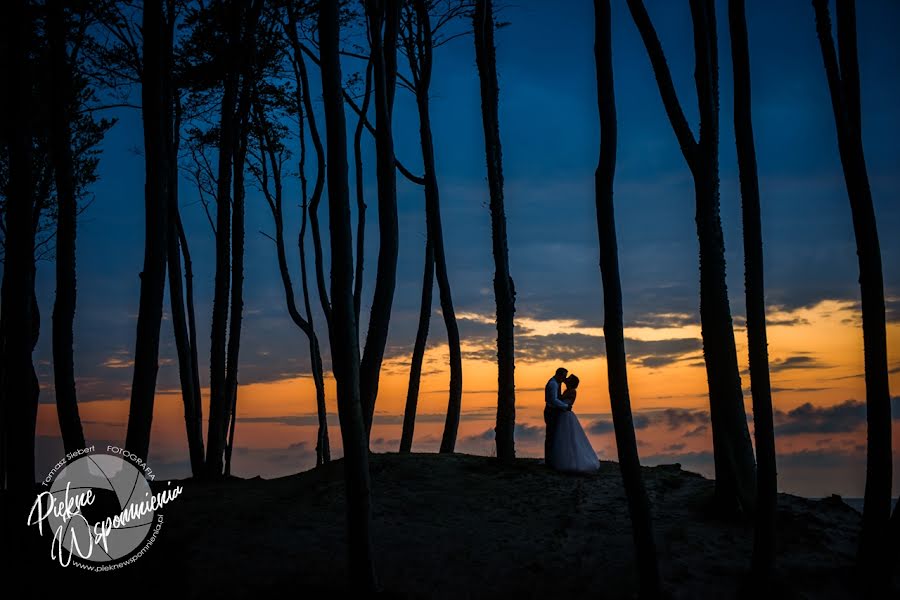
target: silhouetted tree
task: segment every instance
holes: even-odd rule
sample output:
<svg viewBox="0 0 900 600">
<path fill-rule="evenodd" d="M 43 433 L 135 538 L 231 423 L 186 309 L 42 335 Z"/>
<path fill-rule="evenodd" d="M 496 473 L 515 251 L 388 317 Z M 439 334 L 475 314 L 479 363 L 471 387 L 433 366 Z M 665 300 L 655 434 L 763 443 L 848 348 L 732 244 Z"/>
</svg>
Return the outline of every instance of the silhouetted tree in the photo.
<svg viewBox="0 0 900 600">
<path fill-rule="evenodd" d="M 173 331 L 176 344 L 176 349 L 191 470 L 194 476 L 203 475 L 204 455 L 201 396 L 193 296 L 193 275 L 188 244 L 182 225 L 179 207 L 178 172 L 178 155 L 180 146 L 182 119 L 181 92 L 178 88 L 175 72 L 176 67 L 175 42 L 178 14 L 176 0 L 166 0 L 164 34 L 165 61 L 164 100 L 166 115 L 165 145 L 167 156 L 168 197 L 167 202 L 167 268 Z M 184 279 L 182 279 L 182 258 L 184 262 Z"/>
<path fill-rule="evenodd" d="M 426 347 L 433 301 L 434 267 L 434 253 L 431 238 L 426 234 L 422 291 L 421 295 L 420 310 L 415 341 L 411 360 L 407 394 L 404 411 L 399 452 L 404 453 L 411 452 L 415 426 L 415 421 L 424 355 Z"/>
<path fill-rule="evenodd" d="M 373 61 L 369 59 L 365 72 L 363 97 L 354 134 L 354 159 L 357 217 L 357 229 L 354 286 L 354 303 L 357 323 L 360 317 L 364 266 L 365 232 L 367 206 L 365 202 L 362 150 L 362 137 L 372 93 Z"/>
<path fill-rule="evenodd" d="M 515 290 L 513 280 L 510 275 L 503 190 L 502 155 L 499 126 L 498 103 L 499 90 L 497 76 L 494 37 L 495 26 L 492 0 L 476 0 L 473 21 L 476 60 L 480 83 L 482 120 L 483 124 L 489 189 L 492 232 L 492 246 L 495 269 L 493 285 L 495 293 L 498 359 L 498 403 L 495 434 L 498 459 L 509 460 L 515 458 L 514 430 L 515 426 L 514 332 Z"/>
<path fill-rule="evenodd" d="M 51 156 L 56 186 L 57 211 L 56 248 L 56 294 L 53 311 L 52 328 L 54 384 L 59 425 L 64 448 L 67 453 L 86 446 L 77 403 L 73 353 L 74 335 L 73 330 L 76 302 L 76 261 L 75 254 L 77 203 L 75 164 L 72 151 L 72 135 L 70 122 L 75 104 L 72 69 L 67 50 L 69 26 L 63 0 L 50 0 L 47 4 L 47 34 L 49 50 L 51 83 L 50 136 Z"/>
<path fill-rule="evenodd" d="M 740 507 L 749 512 L 753 512 L 756 496 L 755 463 L 743 401 L 731 313 L 727 291 L 724 246 L 719 207 L 718 142 L 718 60 L 715 12 L 713 0 L 691 0 L 695 57 L 695 79 L 700 115 L 699 140 L 695 140 L 679 102 L 659 39 L 641 0 L 628 0 L 628 6 L 648 52 L 664 106 L 694 180 L 696 204 L 696 226 L 699 243 L 700 269 L 700 315 L 704 353 L 709 389 L 715 470 L 716 496 L 720 506 L 728 509 Z"/>
<path fill-rule="evenodd" d="M 318 425 L 317 438 L 317 465 L 330 462 L 330 442 L 328 432 L 324 382 L 324 371 L 319 336 L 316 332 L 311 306 L 311 297 L 307 266 L 305 238 L 308 224 L 313 239 L 315 279 L 320 302 L 326 321 L 326 333 L 330 331 L 331 306 L 324 275 L 323 252 L 318 219 L 318 207 L 323 194 L 325 178 L 325 154 L 312 105 L 312 98 L 304 54 L 313 55 L 301 43 L 298 35 L 299 11 L 289 5 L 287 9 L 287 21 L 284 28 L 291 52 L 288 57 L 293 75 L 294 109 L 298 118 L 298 138 L 300 143 L 299 172 L 301 187 L 301 225 L 298 242 L 305 321 L 309 324 L 308 335 L 313 378 L 316 391 Z M 308 192 L 308 182 L 306 174 L 306 160 L 307 152 L 305 123 L 307 123 L 316 159 L 316 173 L 312 193 Z"/>
<path fill-rule="evenodd" d="M 777 479 L 772 397 L 768 362 L 762 240 L 759 185 L 751 113 L 751 91 L 749 50 L 744 0 L 729 0 L 728 8 L 734 81 L 734 123 L 741 188 L 748 346 L 757 466 L 757 496 L 752 567 L 754 585 L 759 589 L 768 589 L 773 574 L 775 557 L 775 521 L 777 505 Z"/>
<path fill-rule="evenodd" d="M 169 158 L 166 145 L 166 130 L 170 128 L 165 98 L 168 77 L 166 56 L 171 51 L 166 48 L 165 19 L 162 0 L 146 0 L 143 9 L 143 52 L 141 66 L 141 94 L 144 141 L 145 174 L 145 232 L 144 265 L 140 275 L 141 281 L 131 399 L 125 447 L 145 462 L 148 456 L 158 367 L 159 341 L 166 273 L 169 197 Z"/>
<path fill-rule="evenodd" d="M 444 245 L 434 147 L 431 125 L 429 91 L 432 75 L 434 48 L 447 40 L 440 30 L 456 18 L 465 15 L 469 9 L 467 3 L 458 1 L 444 2 L 437 0 L 416 0 L 404 10 L 401 31 L 402 46 L 409 64 L 412 87 L 416 100 L 419 118 L 419 134 L 424 166 L 424 181 L 427 236 L 434 262 L 434 270 L 438 285 L 442 314 L 447 332 L 449 355 L 450 377 L 448 406 L 440 452 L 454 452 L 461 408 L 462 386 L 462 366 L 459 331 L 453 304 Z M 418 382 L 413 386 L 411 371 L 410 390 L 418 390 Z M 431 277 L 426 274 L 423 285 L 429 283 Z M 431 13 L 436 14 L 436 21 L 432 26 Z M 431 298 L 427 297 L 430 315 Z M 423 312 L 426 298 L 423 290 Z M 421 371 L 421 356 L 419 362 L 419 375 Z M 420 332 L 422 325 L 420 312 Z M 407 406 L 411 405 L 407 396 Z"/>
<path fill-rule="evenodd" d="M 229 412 L 229 430 L 225 453 L 224 475 L 231 475 L 231 460 L 235 437 L 239 357 L 243 311 L 244 243 L 245 233 L 245 201 L 244 170 L 248 148 L 251 88 L 255 85 L 256 74 L 247 69 L 242 72 L 242 80 L 236 118 L 238 123 L 233 158 L 232 234 L 231 285 L 230 311 L 226 365 L 225 394 L 230 403 Z M 251 31 L 246 34 L 247 43 L 243 44 L 243 51 L 251 55 L 255 54 L 255 43 L 252 37 L 252 31 L 255 25 L 248 22 L 247 27 Z M 258 12 L 252 19 L 258 18 Z"/>
<path fill-rule="evenodd" d="M 29 56 L 33 23 L 29 8 L 24 0 L 12 0 L 1 5 L 0 20 L 2 24 L 2 79 L 6 84 L 1 114 L 2 138 L 8 157 L 8 179 L 4 217 L 5 251 L 1 298 L 2 302 L 2 380 L 0 384 L 0 429 L 2 433 L 2 456 L 0 463 L 6 470 L 0 474 L 0 486 L 24 498 L 33 489 L 35 462 L 35 434 L 39 388 L 32 357 L 39 324 L 34 283 L 35 230 L 33 219 L 35 204 L 32 188 L 34 180 L 32 161 L 32 67 Z"/>
<path fill-rule="evenodd" d="M 243 178 L 249 123 L 251 72 L 254 59 L 256 30 L 262 7 L 262 0 L 244 0 L 240 2 L 213 4 L 196 12 L 192 19 L 195 26 L 192 32 L 191 51 L 196 57 L 188 75 L 194 77 L 195 95 L 201 97 L 212 89 L 212 102 L 219 99 L 219 122 L 206 133 L 194 132 L 201 145 L 215 143 L 217 150 L 216 172 L 207 168 L 208 185 L 216 204 L 215 234 L 216 244 L 215 274 L 210 352 L 210 401 L 205 470 L 209 476 L 216 477 L 225 473 L 229 447 L 233 444 L 233 426 L 238 384 L 237 375 L 243 300 L 244 183 Z"/>
<path fill-rule="evenodd" d="M 886 322 L 882 264 L 875 214 L 864 154 L 861 126 L 860 92 L 855 5 L 854 0 L 836 0 L 838 52 L 835 48 L 828 5 L 825 0 L 813 0 L 817 32 L 822 52 L 836 125 L 839 151 L 851 209 L 858 256 L 864 349 L 867 419 L 867 459 L 863 519 L 857 562 L 867 591 L 872 596 L 883 594 L 887 588 L 890 576 L 887 536 L 890 513 L 892 468 L 891 411 L 886 342 Z"/>
<path fill-rule="evenodd" d="M 291 105 L 277 87 L 273 86 L 264 93 L 258 90 L 254 95 L 253 118 L 254 134 L 259 146 L 258 155 L 250 168 L 256 177 L 273 217 L 275 228 L 274 242 L 289 316 L 309 341 L 312 374 L 316 391 L 319 426 L 316 449 L 316 464 L 321 465 L 330 461 L 330 447 L 328 439 L 325 405 L 324 378 L 318 338 L 313 321 L 307 280 L 305 242 L 308 217 L 307 212 L 307 184 L 305 172 L 306 147 L 304 125 L 305 117 L 302 106 Z M 296 111 L 298 117 L 300 146 L 299 170 L 301 181 L 301 223 L 298 241 L 305 316 L 300 313 L 297 306 L 284 243 L 283 168 L 290 155 L 283 142 L 288 130 L 279 122 L 278 116 L 287 110 Z"/>
<path fill-rule="evenodd" d="M 367 435 L 360 396 L 358 331 L 353 304 L 353 252 L 350 219 L 346 124 L 343 107 L 339 47 L 338 3 L 320 2 L 318 27 L 321 52 L 321 75 L 327 142 L 327 164 L 331 257 L 331 295 L 334 314 L 330 335 L 333 368 L 337 384 L 338 409 L 343 443 L 348 525 L 349 571 L 351 582 L 361 593 L 373 593 L 377 587 L 372 556 L 370 488 Z"/>
<path fill-rule="evenodd" d="M 396 83 L 397 63 L 396 53 L 400 11 L 400 1 L 365 0 L 365 4 L 374 76 L 374 100 L 376 119 L 375 131 L 379 234 L 379 250 L 376 269 L 376 279 L 360 368 L 360 390 L 367 433 L 371 431 L 381 370 L 387 338 L 395 288 L 399 242 L 394 148 L 392 126 L 392 115 Z"/>
<path fill-rule="evenodd" d="M 621 282 L 619 272 L 617 240 L 613 194 L 617 146 L 617 124 L 613 72 L 610 7 L 609 0 L 594 0 L 595 18 L 595 50 L 600 128 L 600 154 L 595 175 L 596 205 L 604 311 L 604 331 L 610 400 L 619 461 L 632 522 L 641 597 L 651 598 L 659 595 L 660 583 L 648 496 L 643 482 L 631 408 L 627 376 Z"/>
</svg>

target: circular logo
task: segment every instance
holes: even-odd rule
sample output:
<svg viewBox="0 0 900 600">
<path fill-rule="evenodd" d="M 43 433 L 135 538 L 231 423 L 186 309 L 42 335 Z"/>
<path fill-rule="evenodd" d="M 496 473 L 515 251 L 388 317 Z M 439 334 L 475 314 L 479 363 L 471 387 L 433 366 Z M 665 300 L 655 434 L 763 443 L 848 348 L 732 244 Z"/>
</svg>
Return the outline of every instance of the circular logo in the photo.
<svg viewBox="0 0 900 600">
<path fill-rule="evenodd" d="M 58 509 L 47 514 L 47 522 L 60 538 L 63 546 L 75 557 L 95 563 L 109 562 L 123 558 L 137 549 L 150 533 L 154 520 L 150 486 L 143 473 L 130 462 L 118 456 L 106 454 L 87 454 L 66 465 L 53 481 L 49 491 L 53 503 Z"/>
</svg>

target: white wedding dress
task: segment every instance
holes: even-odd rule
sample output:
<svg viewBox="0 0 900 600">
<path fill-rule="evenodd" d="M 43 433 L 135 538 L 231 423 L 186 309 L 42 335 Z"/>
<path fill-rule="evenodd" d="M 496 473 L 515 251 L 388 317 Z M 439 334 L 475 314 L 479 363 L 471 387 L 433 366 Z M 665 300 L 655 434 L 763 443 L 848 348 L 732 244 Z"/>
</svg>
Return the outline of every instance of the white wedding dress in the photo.
<svg viewBox="0 0 900 600">
<path fill-rule="evenodd" d="M 557 470 L 571 472 L 592 472 L 599 469 L 599 459 L 574 412 L 570 411 L 561 411 L 556 422 L 556 430 L 550 450 L 548 462 L 549 466 Z"/>
</svg>

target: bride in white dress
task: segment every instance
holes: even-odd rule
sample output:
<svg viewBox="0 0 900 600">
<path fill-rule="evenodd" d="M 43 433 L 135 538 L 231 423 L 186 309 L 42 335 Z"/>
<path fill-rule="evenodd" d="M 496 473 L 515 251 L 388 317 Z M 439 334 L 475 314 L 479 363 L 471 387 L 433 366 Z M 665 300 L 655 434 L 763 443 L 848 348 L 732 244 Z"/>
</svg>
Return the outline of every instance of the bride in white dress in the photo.
<svg viewBox="0 0 900 600">
<path fill-rule="evenodd" d="M 547 462 L 549 466 L 557 470 L 569 472 L 593 472 L 599 469 L 599 460 L 575 413 L 570 410 L 561 410 L 556 420 L 555 431 Z M 579 381 L 575 375 L 571 375 L 565 379 L 566 391 L 559 398 L 571 406 L 575 402 L 576 391 Z"/>
</svg>

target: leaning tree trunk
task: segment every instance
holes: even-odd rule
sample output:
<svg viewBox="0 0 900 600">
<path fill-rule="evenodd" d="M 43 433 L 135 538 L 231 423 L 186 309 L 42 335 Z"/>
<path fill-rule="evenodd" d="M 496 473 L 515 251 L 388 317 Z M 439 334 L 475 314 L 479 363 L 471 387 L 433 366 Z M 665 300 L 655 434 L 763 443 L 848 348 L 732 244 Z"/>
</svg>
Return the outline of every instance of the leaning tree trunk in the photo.
<svg viewBox="0 0 900 600">
<path fill-rule="evenodd" d="M 143 53 L 141 87 L 146 179 L 145 186 L 145 237 L 144 266 L 142 271 L 130 410 L 125 444 L 127 449 L 145 461 L 148 455 L 158 366 L 159 343 L 166 275 L 169 165 L 166 143 L 167 116 L 169 112 L 165 104 L 166 58 L 163 9 L 161 0 L 148 0 L 144 3 L 143 20 Z"/>
<path fill-rule="evenodd" d="M 2 395 L 5 477 L 0 486 L 15 494 L 15 501 L 26 501 L 33 491 L 35 464 L 35 434 L 38 394 L 32 357 L 34 334 L 39 321 L 36 309 L 34 281 L 34 239 L 31 136 L 32 88 L 28 51 L 30 45 L 31 23 L 28 6 L 24 0 L 14 0 L 3 3 L 1 17 L 4 36 L 4 80 L 9 84 L 3 100 L 5 110 L 1 117 L 9 153 L 8 192 L 5 217 L 6 235 L 2 295 L 3 338 L 2 343 L 3 380 L 0 389 Z"/>
<path fill-rule="evenodd" d="M 76 305 L 76 259 L 75 254 L 77 213 L 70 123 L 74 100 L 72 96 L 72 75 L 66 48 L 67 29 L 63 1 L 52 0 L 48 3 L 47 32 L 50 49 L 52 91 L 51 96 L 50 152 L 55 176 L 57 204 L 56 261 L 56 292 L 52 320 L 52 334 L 54 382 L 58 417 L 64 449 L 68 453 L 86 446 L 77 404 L 73 349 L 74 339 L 73 330 Z"/>
<path fill-rule="evenodd" d="M 694 179 L 696 212 L 695 217 L 699 245 L 700 271 L 700 315 L 704 355 L 709 389 L 717 503 L 727 510 L 740 509 L 753 513 L 756 497 L 756 469 L 743 400 L 731 312 L 727 290 L 724 245 L 719 208 L 718 125 L 718 57 L 714 4 L 712 0 L 691 0 L 695 56 L 695 79 L 701 124 L 699 141 L 695 141 L 678 99 L 659 39 L 641 0 L 628 0 L 628 5 L 648 53 L 667 114 Z"/>
<path fill-rule="evenodd" d="M 180 144 L 181 122 L 181 103 L 171 77 L 166 79 L 165 102 L 171 127 L 166 129 L 166 145 L 169 159 L 168 172 L 168 218 L 167 261 L 173 333 L 175 339 L 186 432 L 192 475 L 197 478 L 203 476 L 204 460 L 201 396 L 193 307 L 192 270 L 189 251 L 183 230 L 178 203 L 178 152 Z M 167 9 L 165 47 L 167 72 L 171 72 L 173 65 L 173 50 L 176 18 L 174 1 L 169 0 L 166 4 Z M 185 278 L 182 279 L 182 257 L 185 265 Z M 187 295 L 185 300 L 185 287 L 187 287 Z"/>
<path fill-rule="evenodd" d="M 302 210 L 300 233 L 298 237 L 298 245 L 301 273 L 301 281 L 306 317 L 312 371 L 316 394 L 318 424 L 316 454 L 317 452 L 317 466 L 331 461 L 325 397 L 324 376 L 320 344 L 315 328 L 312 315 L 306 256 L 305 237 L 308 222 L 312 235 L 314 247 L 314 262 L 317 288 L 328 331 L 330 332 L 331 308 L 324 276 L 323 255 L 318 220 L 318 206 L 324 189 L 325 167 L 325 156 L 314 114 L 304 56 L 304 51 L 297 35 L 296 13 L 288 10 L 288 26 L 286 30 L 293 55 L 292 63 L 296 83 L 295 98 L 299 113 L 298 119 L 300 148 L 299 177 L 301 182 Z M 308 121 L 310 134 L 315 151 L 317 168 L 313 191 L 310 197 L 307 192 L 306 163 L 306 148 L 304 118 Z M 295 308 L 296 317 L 301 317 Z M 303 319 L 294 319 L 299 324 Z M 355 311 L 358 317 L 358 304 Z"/>
<path fill-rule="evenodd" d="M 764 286 L 763 251 L 759 187 L 751 113 L 751 92 L 749 50 L 744 0 L 729 0 L 729 16 L 734 83 L 734 123 L 741 188 L 749 365 L 750 374 L 757 462 L 757 496 L 752 567 L 754 584 L 761 592 L 770 588 L 774 570 L 775 556 L 777 493 L 777 479 L 772 397 L 768 361 Z"/>
<path fill-rule="evenodd" d="M 318 335 L 315 329 L 311 306 L 305 243 L 307 226 L 309 218 L 307 197 L 307 182 L 305 174 L 306 143 L 302 115 L 300 119 L 300 141 L 301 149 L 300 174 L 303 202 L 301 206 L 301 226 L 298 238 L 298 243 L 301 277 L 301 283 L 306 319 L 309 325 L 308 338 L 312 372 L 316 394 L 316 401 L 318 422 L 316 451 L 317 457 L 317 465 L 323 465 L 330 462 L 331 458 L 325 398 L 324 372 Z M 358 316 L 358 303 L 354 311 Z M 306 118 L 313 119 L 311 112 Z"/>
<path fill-rule="evenodd" d="M 371 594 L 377 590 L 373 561 L 371 534 L 371 499 L 367 435 L 360 396 L 358 331 L 353 304 L 353 255 L 348 175 L 346 124 L 343 107 L 339 43 L 340 26 L 337 3 L 323 2 L 319 4 L 318 28 L 320 41 L 322 90 L 327 139 L 327 169 L 332 267 L 331 272 L 331 291 L 333 318 L 330 335 L 333 368 L 337 386 L 337 401 L 343 443 L 348 525 L 349 575 L 358 593 Z"/>
<path fill-rule="evenodd" d="M 442 314 L 447 332 L 450 366 L 450 377 L 448 407 L 440 449 L 441 453 L 452 453 L 455 448 L 461 409 L 462 383 L 462 365 L 459 333 L 448 275 L 440 208 L 440 200 L 430 116 L 429 91 L 433 62 L 433 42 L 430 18 L 425 0 L 415 0 L 414 7 L 416 18 L 416 36 L 420 41 L 420 53 L 408 52 L 413 73 L 420 128 L 420 142 L 423 158 L 426 219 L 429 242 L 433 249 L 435 274 L 437 280 Z"/>
<path fill-rule="evenodd" d="M 371 46 L 371 60 L 374 66 L 374 100 L 376 116 L 376 161 L 379 233 L 379 250 L 376 269 L 376 278 L 360 370 L 360 392 L 367 434 L 371 432 L 382 364 L 386 345 L 396 280 L 399 241 L 395 160 L 392 127 L 392 117 L 396 72 L 396 45 L 399 23 L 400 3 L 369 0 L 365 2 Z"/>
<path fill-rule="evenodd" d="M 476 0 L 473 21 L 476 61 L 479 73 L 488 180 L 489 185 L 493 256 L 495 265 L 494 286 L 496 313 L 498 360 L 498 402 L 495 437 L 498 459 L 509 460 L 515 458 L 514 426 L 515 421 L 514 335 L 515 289 L 510 275 L 503 190 L 502 158 L 498 111 L 498 97 L 499 93 L 494 42 L 494 22 L 492 0 Z"/>
<path fill-rule="evenodd" d="M 827 1 L 813 0 L 817 30 L 825 66 L 837 131 L 839 152 L 850 203 L 858 257 L 862 315 L 867 415 L 867 460 L 863 518 L 857 561 L 864 587 L 870 596 L 882 595 L 889 586 L 890 576 L 888 539 L 892 480 L 892 448 L 891 413 L 886 342 L 885 302 L 881 255 L 874 209 L 862 144 L 859 72 L 857 50 L 855 4 L 852 0 L 837 0 L 837 31 L 839 55 L 835 48 Z"/>
<path fill-rule="evenodd" d="M 180 129 L 180 117 L 176 114 L 167 143 L 171 160 L 169 166 L 168 265 L 168 274 L 173 331 L 175 339 L 187 439 L 192 473 L 195 478 L 203 475 L 204 461 L 202 414 L 197 356 L 195 327 L 193 321 L 193 305 L 192 276 L 189 251 L 183 234 L 178 203 L 178 187 L 177 152 Z M 174 96 L 170 93 L 166 102 L 174 108 Z M 182 256 L 185 261 L 185 280 L 182 279 Z M 185 306 L 185 281 L 188 287 L 187 302 L 187 313 Z"/>
<path fill-rule="evenodd" d="M 610 5 L 608 0 L 594 0 L 595 16 L 595 49 L 600 127 L 600 154 L 595 176 L 597 220 L 604 308 L 604 330 L 610 399 L 620 468 L 626 493 L 632 523 L 641 598 L 653 598 L 659 595 L 660 583 L 649 501 L 642 477 L 638 449 L 635 435 L 627 376 L 621 282 L 620 281 L 613 195 L 617 145 L 617 124 L 613 74 Z"/>
<path fill-rule="evenodd" d="M 434 280 L 434 252 L 430 237 L 426 236 L 426 240 L 423 275 L 423 279 L 419 319 L 411 362 L 409 379 L 400 444 L 399 453 L 411 453 L 423 361 L 426 347 L 432 309 Z"/>
<path fill-rule="evenodd" d="M 188 431 L 195 430 L 194 434 L 188 434 L 189 441 L 192 435 L 199 441 L 200 456 L 198 458 L 201 466 L 205 465 L 204 461 L 202 405 L 199 371 L 198 346 L 196 329 L 195 306 L 193 292 L 193 278 L 192 263 L 188 244 L 181 220 L 179 215 L 176 225 L 180 248 L 184 263 L 185 295 L 185 301 L 187 313 L 188 333 L 188 344 L 190 348 L 191 377 L 194 396 L 192 403 L 193 413 L 192 412 L 193 422 L 187 425 Z M 198 473 L 203 474 L 204 468 Z"/>
</svg>

